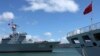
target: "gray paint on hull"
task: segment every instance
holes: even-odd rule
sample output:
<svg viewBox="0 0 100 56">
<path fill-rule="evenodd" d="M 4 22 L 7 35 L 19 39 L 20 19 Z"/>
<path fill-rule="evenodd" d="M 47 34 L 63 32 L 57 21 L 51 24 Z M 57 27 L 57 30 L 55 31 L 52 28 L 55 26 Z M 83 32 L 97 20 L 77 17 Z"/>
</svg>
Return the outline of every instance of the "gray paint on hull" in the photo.
<svg viewBox="0 0 100 56">
<path fill-rule="evenodd" d="M 49 46 L 51 45 L 45 44 L 0 44 L 0 52 L 41 52 L 39 51 L 43 52 L 48 51 L 52 51 L 53 48 Z"/>
</svg>

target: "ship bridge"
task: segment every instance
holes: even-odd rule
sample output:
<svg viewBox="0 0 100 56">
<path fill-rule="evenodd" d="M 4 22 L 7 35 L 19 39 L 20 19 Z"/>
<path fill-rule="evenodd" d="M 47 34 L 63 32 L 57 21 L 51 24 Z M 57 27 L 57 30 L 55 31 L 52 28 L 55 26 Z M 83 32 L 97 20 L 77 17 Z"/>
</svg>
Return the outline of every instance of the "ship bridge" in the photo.
<svg viewBox="0 0 100 56">
<path fill-rule="evenodd" d="M 67 37 L 69 37 L 79 34 L 83 33 L 94 30 L 100 29 L 100 22 L 98 23 L 96 23 L 82 28 L 80 28 L 76 30 L 72 31 L 68 33 L 67 32 Z"/>
</svg>

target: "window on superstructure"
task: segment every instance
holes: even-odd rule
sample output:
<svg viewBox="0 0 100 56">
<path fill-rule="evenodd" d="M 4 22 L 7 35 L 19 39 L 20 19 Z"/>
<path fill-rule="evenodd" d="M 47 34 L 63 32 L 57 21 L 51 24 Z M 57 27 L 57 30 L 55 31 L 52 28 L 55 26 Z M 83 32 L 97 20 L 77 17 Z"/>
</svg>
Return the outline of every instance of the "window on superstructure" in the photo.
<svg viewBox="0 0 100 56">
<path fill-rule="evenodd" d="M 85 43 L 91 42 L 91 40 L 88 35 L 84 35 L 86 36 L 82 36 L 83 39 Z"/>
<path fill-rule="evenodd" d="M 100 33 L 95 33 L 94 36 L 94 38 L 98 41 L 100 41 Z"/>
<path fill-rule="evenodd" d="M 73 42 L 71 43 L 75 44 L 80 43 L 79 39 L 78 38 L 74 38 L 70 40 Z"/>
</svg>

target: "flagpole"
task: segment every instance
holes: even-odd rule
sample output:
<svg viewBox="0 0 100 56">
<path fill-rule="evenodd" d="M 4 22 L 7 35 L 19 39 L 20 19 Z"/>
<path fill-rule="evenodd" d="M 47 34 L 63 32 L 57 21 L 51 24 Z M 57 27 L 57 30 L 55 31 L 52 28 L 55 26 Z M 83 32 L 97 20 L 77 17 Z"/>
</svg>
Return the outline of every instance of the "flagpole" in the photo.
<svg viewBox="0 0 100 56">
<path fill-rule="evenodd" d="M 91 26 L 90 30 L 92 30 L 93 20 L 93 1 L 91 0 L 92 6 L 91 18 L 90 20 L 91 22 Z"/>
<path fill-rule="evenodd" d="M 83 14 L 85 15 L 91 12 L 90 17 L 90 25 L 89 29 L 92 30 L 93 18 L 92 6 L 92 2 L 94 1 L 91 0 L 91 2 L 84 10 Z"/>
<path fill-rule="evenodd" d="M 91 26 L 93 23 L 93 1 L 91 0 L 92 6 L 91 18 Z"/>
</svg>

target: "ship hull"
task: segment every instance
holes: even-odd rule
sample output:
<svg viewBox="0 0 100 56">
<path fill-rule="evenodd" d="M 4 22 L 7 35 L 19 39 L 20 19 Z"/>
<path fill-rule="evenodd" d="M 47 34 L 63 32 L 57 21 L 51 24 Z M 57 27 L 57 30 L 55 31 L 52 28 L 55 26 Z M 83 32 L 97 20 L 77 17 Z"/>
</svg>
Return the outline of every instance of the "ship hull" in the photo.
<svg viewBox="0 0 100 56">
<path fill-rule="evenodd" d="M 0 44 L 0 53 L 4 53 L 17 52 L 52 52 L 52 48 L 53 49 L 51 45 L 45 44 Z"/>
<path fill-rule="evenodd" d="M 85 54 L 87 56 L 100 56 L 100 47 L 87 47 L 85 48 L 76 48 L 76 49 L 80 54 L 84 55 Z M 84 50 L 83 51 L 83 49 L 84 49 Z"/>
</svg>

